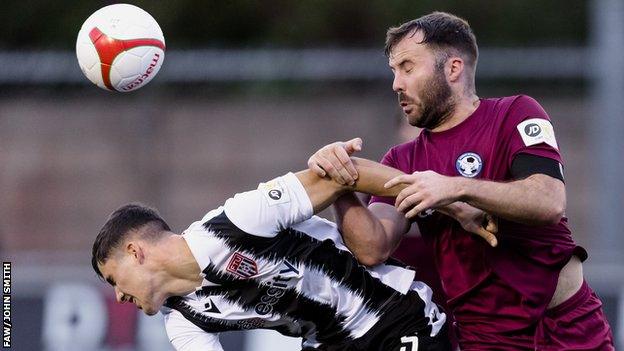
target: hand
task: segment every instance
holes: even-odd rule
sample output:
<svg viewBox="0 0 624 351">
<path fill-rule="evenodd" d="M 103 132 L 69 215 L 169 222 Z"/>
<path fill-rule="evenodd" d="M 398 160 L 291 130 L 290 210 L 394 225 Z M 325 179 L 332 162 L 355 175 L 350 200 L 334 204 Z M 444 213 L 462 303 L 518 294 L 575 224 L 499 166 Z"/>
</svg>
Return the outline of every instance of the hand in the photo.
<svg viewBox="0 0 624 351">
<path fill-rule="evenodd" d="M 493 247 L 497 246 L 497 239 L 495 235 L 498 231 L 498 220 L 491 215 L 479 209 L 462 202 L 458 202 L 446 207 L 448 208 L 452 207 L 453 209 L 447 213 L 447 211 L 441 210 L 441 212 L 446 213 L 458 221 L 464 230 L 476 234 L 484 239 Z"/>
<path fill-rule="evenodd" d="M 441 175 L 433 171 L 426 171 L 422 172 L 414 172 L 413 174 L 397 176 L 386 183 L 384 187 L 389 188 L 401 184 L 405 184 L 408 186 L 400 192 L 396 198 L 395 207 L 401 212 L 405 213 L 406 218 L 413 218 L 423 211 L 430 209 L 434 209 L 451 204 L 459 199 L 459 195 L 455 178 Z"/>
<path fill-rule="evenodd" d="M 353 185 L 358 178 L 358 174 L 349 156 L 358 151 L 361 151 L 362 143 L 361 138 L 355 138 L 345 142 L 335 142 L 325 146 L 313 154 L 308 161 L 308 168 L 320 177 L 328 176 L 335 181 L 343 185 Z"/>
</svg>

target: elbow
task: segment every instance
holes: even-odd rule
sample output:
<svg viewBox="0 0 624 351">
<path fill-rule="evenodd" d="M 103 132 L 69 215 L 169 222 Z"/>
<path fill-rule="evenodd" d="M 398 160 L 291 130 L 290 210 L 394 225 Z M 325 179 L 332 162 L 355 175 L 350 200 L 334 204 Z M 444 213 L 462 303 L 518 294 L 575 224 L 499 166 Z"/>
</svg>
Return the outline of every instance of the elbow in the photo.
<svg viewBox="0 0 624 351">
<path fill-rule="evenodd" d="M 542 186 L 542 198 L 547 200 L 540 203 L 544 206 L 538 220 L 541 225 L 557 225 L 565 215 L 566 203 L 565 185 L 559 180 L 542 175 L 536 175 L 535 179 L 540 181 Z"/>
<path fill-rule="evenodd" d="M 540 215 L 537 219 L 537 225 L 555 225 L 559 223 L 565 214 L 565 201 L 561 202 L 554 203 L 549 206 L 541 211 Z"/>
<path fill-rule="evenodd" d="M 378 265 L 387 261 L 390 256 L 389 250 L 374 250 L 361 255 L 356 256 L 359 263 L 365 266 L 370 267 Z"/>
<path fill-rule="evenodd" d="M 545 224 L 550 225 L 555 225 L 559 223 L 563 217 L 565 213 L 565 206 L 561 205 L 554 205 L 550 210 L 545 218 L 544 217 Z"/>
<path fill-rule="evenodd" d="M 564 188 L 553 197 L 555 200 L 550 207 L 549 215 L 548 218 L 549 224 L 554 225 L 558 224 L 565 215 L 566 206 L 567 202 Z"/>
</svg>

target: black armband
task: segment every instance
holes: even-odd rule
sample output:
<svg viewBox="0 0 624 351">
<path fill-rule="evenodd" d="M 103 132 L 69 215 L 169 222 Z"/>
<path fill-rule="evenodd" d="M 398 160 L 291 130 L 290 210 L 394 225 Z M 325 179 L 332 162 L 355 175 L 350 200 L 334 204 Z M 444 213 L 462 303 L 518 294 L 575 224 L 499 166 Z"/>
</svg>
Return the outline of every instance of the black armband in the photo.
<svg viewBox="0 0 624 351">
<path fill-rule="evenodd" d="M 530 154 L 520 153 L 514 157 L 511 167 L 511 174 L 514 179 L 522 179 L 534 174 L 544 174 L 560 180 L 564 182 L 563 167 L 559 162 L 553 159 L 545 157 Z"/>
</svg>

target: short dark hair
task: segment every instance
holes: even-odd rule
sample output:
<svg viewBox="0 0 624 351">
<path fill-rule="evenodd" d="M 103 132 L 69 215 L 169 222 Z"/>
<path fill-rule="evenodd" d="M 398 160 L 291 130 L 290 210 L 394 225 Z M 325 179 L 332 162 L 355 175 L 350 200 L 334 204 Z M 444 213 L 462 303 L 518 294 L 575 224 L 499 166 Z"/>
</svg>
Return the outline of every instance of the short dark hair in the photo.
<svg viewBox="0 0 624 351">
<path fill-rule="evenodd" d="M 467 21 L 454 15 L 443 12 L 434 12 L 429 14 L 402 24 L 397 27 L 392 27 L 388 29 L 386 37 L 385 47 L 384 51 L 388 58 L 395 45 L 408 35 L 413 35 L 418 31 L 422 31 L 424 38 L 421 43 L 430 45 L 434 49 L 443 50 L 454 49 L 466 59 L 468 64 L 475 66 L 478 58 L 478 49 L 475 36 Z"/>
<path fill-rule="evenodd" d="M 138 229 L 146 225 L 154 225 L 157 232 L 170 231 L 170 227 L 160 216 L 156 210 L 139 203 L 130 203 L 119 208 L 111 214 L 97 236 L 93 245 L 92 252 L 92 264 L 93 268 L 100 278 L 104 278 L 97 264 L 104 264 L 108 259 L 112 251 L 120 245 L 130 231 Z"/>
</svg>

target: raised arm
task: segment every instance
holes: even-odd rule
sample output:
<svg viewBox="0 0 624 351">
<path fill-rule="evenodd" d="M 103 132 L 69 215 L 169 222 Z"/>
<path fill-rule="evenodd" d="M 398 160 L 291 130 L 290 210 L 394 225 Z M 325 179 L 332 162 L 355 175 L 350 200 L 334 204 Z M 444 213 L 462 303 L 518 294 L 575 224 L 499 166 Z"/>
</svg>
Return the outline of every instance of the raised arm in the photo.
<svg viewBox="0 0 624 351">
<path fill-rule="evenodd" d="M 315 214 L 326 208 L 333 203 L 342 195 L 346 193 L 355 191 L 378 196 L 384 196 L 395 197 L 407 186 L 403 184 L 397 184 L 396 186 L 385 188 L 384 184 L 391 179 L 403 174 L 401 171 L 383 165 L 373 161 L 353 157 L 352 161 L 359 175 L 357 180 L 353 185 L 340 184 L 327 177 L 320 178 L 310 170 L 301 171 L 295 174 L 304 187 L 312 204 Z"/>
<path fill-rule="evenodd" d="M 390 179 L 404 173 L 399 170 L 368 160 L 351 157 L 353 171 L 357 172 L 358 176 L 355 182 L 344 181 L 339 183 L 326 176 L 322 178 L 309 169 L 296 174 L 306 189 L 316 213 L 334 203 L 337 211 L 337 217 L 345 244 L 362 264 L 371 266 L 384 262 L 394 250 L 403 235 L 409 227 L 409 221 L 393 207 L 382 203 L 382 208 L 376 209 L 374 214 L 365 207 L 352 191 L 356 191 L 379 196 L 396 196 L 405 187 L 401 185 L 396 187 L 384 188 L 384 179 Z"/>
<path fill-rule="evenodd" d="M 357 180 L 351 185 L 337 183 L 326 176 L 322 178 L 311 170 L 299 171 L 296 175 L 304 187 L 312 204 L 315 213 L 320 212 L 334 202 L 337 212 L 337 216 L 342 232 L 345 243 L 362 264 L 372 266 L 385 261 L 395 249 L 404 234 L 410 227 L 410 221 L 392 206 L 381 203 L 374 203 L 367 209 L 353 193 L 355 191 L 378 196 L 396 197 L 407 185 L 399 184 L 389 187 L 384 186 L 386 180 L 405 174 L 400 171 L 373 161 L 352 157 L 351 161 L 358 175 Z M 484 222 L 486 214 L 466 204 L 458 203 L 446 207 L 442 212 L 458 219 L 464 228 L 480 236 L 493 246 L 496 246 L 495 227 L 483 228 L 480 224 Z"/>
<path fill-rule="evenodd" d="M 355 159 L 354 161 L 362 175 L 356 183 L 351 185 L 341 185 L 328 178 L 320 178 L 308 170 L 302 171 L 295 174 L 290 173 L 261 184 L 255 190 L 239 193 L 226 201 L 223 207 L 224 213 L 232 224 L 249 234 L 267 237 L 274 236 L 283 229 L 308 219 L 313 215 L 323 210 L 335 201 L 340 195 L 350 191 L 359 191 L 379 195 L 396 196 L 405 186 L 401 184 L 394 187 L 384 187 L 384 183 L 403 173 L 397 170 L 365 159 Z"/>
</svg>

